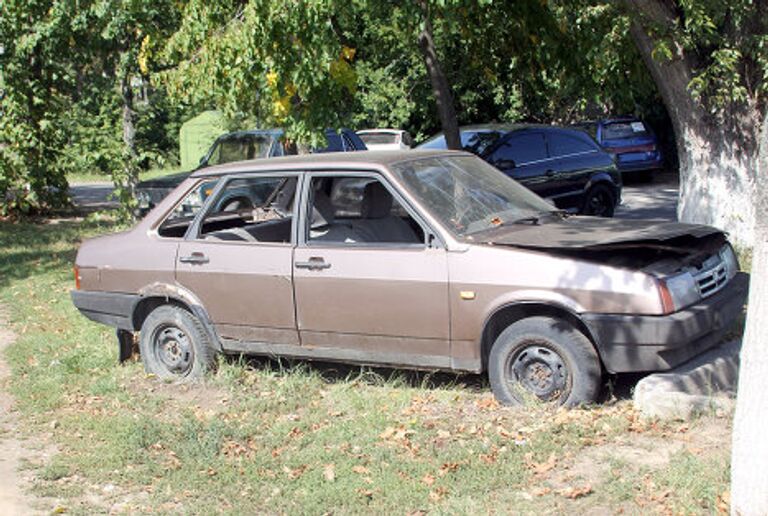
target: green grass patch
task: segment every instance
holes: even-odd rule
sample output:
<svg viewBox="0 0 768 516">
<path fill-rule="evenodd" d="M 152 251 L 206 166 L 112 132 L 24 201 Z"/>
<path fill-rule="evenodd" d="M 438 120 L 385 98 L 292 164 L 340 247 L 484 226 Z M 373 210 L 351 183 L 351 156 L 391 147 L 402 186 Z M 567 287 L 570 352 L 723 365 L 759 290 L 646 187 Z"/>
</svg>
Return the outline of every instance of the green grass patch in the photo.
<svg viewBox="0 0 768 516">
<path fill-rule="evenodd" d="M 355 513 L 584 512 L 596 506 L 624 507 L 631 512 L 643 512 L 648 478 L 668 494 L 655 503 L 662 508 L 694 513 L 710 511 L 727 485 L 727 459 L 720 454 L 677 454 L 659 468 L 638 469 L 621 458 L 621 449 L 639 435 L 665 439 L 696 439 L 696 427 L 682 433 L 672 425 L 640 421 L 628 402 L 582 410 L 556 411 L 539 405 L 517 409 L 499 407 L 481 381 L 468 382 L 458 377 L 261 359 L 222 359 L 217 373 L 200 383 L 181 385 L 146 377 L 139 361 L 117 365 L 117 347 L 112 329 L 88 321 L 73 308 L 69 298 L 75 250 L 83 238 L 118 229 L 106 218 L 0 224 L 0 301 L 8 309 L 17 340 L 5 353 L 13 371 L 12 387 L 27 431 L 34 435 L 50 434 L 59 453 L 36 471 L 38 493 L 62 499 L 73 513 L 107 512 L 115 502 L 128 512 L 232 513 Z M 597 452 L 619 450 L 614 458 Z"/>
</svg>

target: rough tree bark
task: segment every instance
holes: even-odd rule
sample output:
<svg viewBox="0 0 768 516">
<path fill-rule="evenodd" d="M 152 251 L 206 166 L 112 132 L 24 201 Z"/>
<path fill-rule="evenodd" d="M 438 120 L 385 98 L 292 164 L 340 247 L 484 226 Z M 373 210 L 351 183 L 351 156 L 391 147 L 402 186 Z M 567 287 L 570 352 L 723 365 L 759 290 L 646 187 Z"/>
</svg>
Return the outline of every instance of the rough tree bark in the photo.
<svg viewBox="0 0 768 516">
<path fill-rule="evenodd" d="M 124 171 L 124 178 L 125 184 L 119 186 L 123 186 L 132 200 L 138 180 L 137 154 L 135 137 L 136 133 L 135 120 L 136 114 L 134 108 L 134 97 L 131 82 L 131 77 L 129 73 L 123 73 L 120 84 L 122 103 L 122 126 L 124 149 L 123 153 Z"/>
<path fill-rule="evenodd" d="M 428 0 L 418 0 L 424 17 L 424 26 L 418 37 L 418 43 L 429 75 L 436 101 L 438 113 L 448 149 L 462 149 L 460 138 L 458 124 L 451 87 L 442 69 L 434 42 Z"/>
<path fill-rule="evenodd" d="M 657 86 L 672 120 L 677 143 L 680 166 L 680 194 L 678 208 L 678 217 L 680 221 L 710 224 L 728 231 L 733 241 L 742 247 L 751 245 L 755 213 L 752 198 L 754 176 L 750 175 L 756 168 L 761 117 L 758 108 L 752 103 L 717 116 L 710 114 L 703 105 L 692 96 L 689 85 L 698 64 L 695 57 L 686 52 L 681 45 L 674 42 L 672 59 L 653 59 L 655 42 L 646 25 L 650 24 L 669 29 L 673 33 L 677 17 L 672 2 L 657 0 L 624 0 L 633 16 L 630 34 Z"/>
<path fill-rule="evenodd" d="M 738 394 L 733 433 L 731 488 L 732 514 L 744 516 L 768 514 L 768 442 L 765 436 L 765 412 L 768 407 L 768 355 L 766 343 L 768 337 L 764 328 L 768 318 L 768 118 L 763 125 L 759 156 L 758 180 L 755 187 L 755 206 L 757 214 L 746 328 L 742 346 Z"/>
</svg>

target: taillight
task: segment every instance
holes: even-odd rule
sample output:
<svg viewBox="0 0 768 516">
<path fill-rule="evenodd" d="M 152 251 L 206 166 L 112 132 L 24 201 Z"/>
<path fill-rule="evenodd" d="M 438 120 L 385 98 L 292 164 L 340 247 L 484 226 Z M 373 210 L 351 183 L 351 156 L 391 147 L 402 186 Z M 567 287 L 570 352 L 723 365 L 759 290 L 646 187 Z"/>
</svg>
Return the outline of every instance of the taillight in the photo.
<svg viewBox="0 0 768 516">
<path fill-rule="evenodd" d="M 81 278 L 80 274 L 79 267 L 75 265 L 73 269 L 74 275 L 75 285 L 75 289 L 80 291 L 81 287 Z"/>
<path fill-rule="evenodd" d="M 675 312 L 675 305 L 670 291 L 665 280 L 662 279 L 657 282 L 659 291 L 663 314 L 669 314 Z"/>
</svg>

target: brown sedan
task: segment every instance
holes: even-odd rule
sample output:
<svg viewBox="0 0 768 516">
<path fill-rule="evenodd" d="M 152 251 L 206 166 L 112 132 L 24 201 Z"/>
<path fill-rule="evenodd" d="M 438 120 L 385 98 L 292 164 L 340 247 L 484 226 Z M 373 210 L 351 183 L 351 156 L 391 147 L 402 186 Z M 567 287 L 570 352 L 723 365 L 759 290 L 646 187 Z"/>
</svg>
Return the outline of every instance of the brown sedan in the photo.
<svg viewBox="0 0 768 516">
<path fill-rule="evenodd" d="M 571 405 L 592 401 L 598 395 L 603 374 L 670 369 L 714 345 L 743 307 L 748 281 L 723 233 L 708 226 L 568 216 L 479 159 L 466 153 L 441 151 L 332 154 L 240 162 L 198 171 L 190 176 L 132 230 L 86 241 L 77 255 L 74 303 L 86 317 L 117 327 L 122 359 L 130 355 L 134 332 L 139 332 L 139 347 L 146 370 L 164 378 L 197 378 L 215 365 L 216 354 L 258 354 L 414 368 L 488 372 L 494 395 L 507 404 L 531 397 Z"/>
</svg>

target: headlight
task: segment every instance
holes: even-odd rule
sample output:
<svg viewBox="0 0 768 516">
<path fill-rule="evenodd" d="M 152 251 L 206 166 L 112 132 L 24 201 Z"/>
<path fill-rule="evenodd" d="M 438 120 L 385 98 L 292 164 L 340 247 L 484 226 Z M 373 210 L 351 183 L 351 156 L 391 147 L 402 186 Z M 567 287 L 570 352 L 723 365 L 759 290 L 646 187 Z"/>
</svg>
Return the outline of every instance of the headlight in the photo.
<svg viewBox="0 0 768 516">
<path fill-rule="evenodd" d="M 701 297 L 694 278 L 688 271 L 677 275 L 659 280 L 658 286 L 662 303 L 663 312 L 666 314 L 675 312 L 685 307 L 698 301 Z"/>
<path fill-rule="evenodd" d="M 737 257 L 731 245 L 729 244 L 725 244 L 718 253 L 726 266 L 727 276 L 729 280 L 734 276 L 740 269 Z"/>
</svg>

